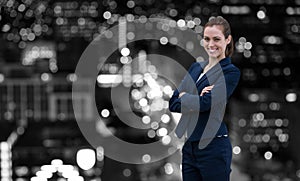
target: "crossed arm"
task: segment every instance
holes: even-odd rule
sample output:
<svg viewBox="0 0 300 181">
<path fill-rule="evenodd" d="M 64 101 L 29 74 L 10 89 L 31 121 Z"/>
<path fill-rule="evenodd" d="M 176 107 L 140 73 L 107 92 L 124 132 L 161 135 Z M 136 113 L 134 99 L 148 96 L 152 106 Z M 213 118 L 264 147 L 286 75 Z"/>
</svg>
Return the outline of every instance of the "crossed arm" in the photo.
<svg viewBox="0 0 300 181">
<path fill-rule="evenodd" d="M 224 78 L 217 81 L 212 85 L 204 88 L 199 95 L 191 94 L 184 91 L 183 90 L 182 86 L 184 86 L 183 84 L 177 89 L 174 91 L 173 95 L 169 101 L 169 108 L 171 112 L 180 112 L 180 113 L 193 111 L 197 111 L 202 112 L 207 111 L 211 108 L 212 104 L 212 98 L 214 103 L 223 101 L 227 101 L 232 94 L 238 83 L 240 76 L 240 72 L 238 69 L 234 69 L 224 73 Z"/>
<path fill-rule="evenodd" d="M 215 85 L 210 85 L 212 86 L 208 86 L 203 89 L 202 90 L 200 94 L 200 96 L 202 96 L 206 93 L 209 93 L 212 89 L 214 86 Z M 179 98 L 180 98 L 185 94 L 187 93 L 183 91 L 184 92 L 179 93 L 178 99 Z"/>
</svg>

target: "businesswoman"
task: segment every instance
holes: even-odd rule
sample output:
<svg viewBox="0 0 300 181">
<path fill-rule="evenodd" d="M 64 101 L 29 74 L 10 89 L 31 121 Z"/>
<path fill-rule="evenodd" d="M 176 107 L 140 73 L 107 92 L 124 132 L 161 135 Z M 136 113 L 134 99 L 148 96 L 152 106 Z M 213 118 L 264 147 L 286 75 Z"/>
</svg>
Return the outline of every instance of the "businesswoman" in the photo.
<svg viewBox="0 0 300 181">
<path fill-rule="evenodd" d="M 233 40 L 229 23 L 222 17 L 218 16 L 209 19 L 204 27 L 203 36 L 203 45 L 209 57 L 207 61 L 201 62 L 194 62 L 190 67 L 187 74 L 183 79 L 181 83 L 174 92 L 169 102 L 169 108 L 171 112 L 180 112 L 182 115 L 175 131 L 178 137 L 186 136 L 186 140 L 182 150 L 182 171 L 183 181 L 229 181 L 230 179 L 232 152 L 232 147 L 228 135 L 228 130 L 223 120 L 226 104 L 236 87 L 240 77 L 240 72 L 238 68 L 231 63 L 231 57 L 234 49 Z"/>
</svg>

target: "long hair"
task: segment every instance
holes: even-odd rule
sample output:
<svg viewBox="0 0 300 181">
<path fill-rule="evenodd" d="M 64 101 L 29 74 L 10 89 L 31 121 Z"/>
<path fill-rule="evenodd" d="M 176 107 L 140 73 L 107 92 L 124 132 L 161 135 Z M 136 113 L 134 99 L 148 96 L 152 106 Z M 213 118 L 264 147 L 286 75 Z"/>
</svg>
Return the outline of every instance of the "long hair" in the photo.
<svg viewBox="0 0 300 181">
<path fill-rule="evenodd" d="M 218 17 L 211 17 L 207 23 L 205 24 L 204 29 L 207 27 L 211 27 L 215 25 L 221 25 L 219 26 L 223 27 L 223 33 L 226 39 L 227 39 L 230 34 L 231 36 L 231 30 L 230 25 L 227 20 L 220 16 L 216 16 Z M 234 51 L 234 46 L 233 39 L 232 37 L 230 43 L 226 46 L 225 55 L 227 57 L 231 57 Z"/>
</svg>

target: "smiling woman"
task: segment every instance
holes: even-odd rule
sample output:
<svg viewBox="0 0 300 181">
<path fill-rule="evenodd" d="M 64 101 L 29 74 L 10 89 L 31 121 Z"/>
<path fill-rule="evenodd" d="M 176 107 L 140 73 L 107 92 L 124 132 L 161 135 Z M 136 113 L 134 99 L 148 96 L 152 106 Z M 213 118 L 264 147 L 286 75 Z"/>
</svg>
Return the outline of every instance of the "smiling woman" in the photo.
<svg viewBox="0 0 300 181">
<path fill-rule="evenodd" d="M 203 44 L 205 49 L 209 56 L 209 63 L 204 69 L 204 73 L 206 72 L 212 67 L 216 64 L 222 59 L 226 57 L 231 57 L 233 53 L 233 43 L 232 39 L 231 30 L 229 24 L 225 19 L 221 17 L 216 17 L 218 18 L 213 18 L 205 25 L 204 30 L 204 38 Z"/>
<path fill-rule="evenodd" d="M 209 54 L 211 58 L 215 58 L 216 59 L 221 58 L 225 58 L 225 52 L 227 45 L 228 44 L 229 44 L 231 40 L 231 36 L 228 36 L 228 38 L 225 38 L 222 32 L 223 31 L 221 26 L 217 25 L 213 25 L 212 27 L 206 27 L 205 31 L 204 32 L 204 46 L 206 50 Z"/>
<path fill-rule="evenodd" d="M 232 148 L 228 134 L 227 128 L 223 120 L 226 104 L 236 87 L 240 77 L 240 70 L 231 63 L 231 56 L 233 52 L 233 43 L 229 23 L 223 18 L 219 16 L 210 19 L 204 28 L 203 37 L 203 44 L 206 51 L 209 56 L 208 61 L 200 62 L 196 62 L 191 65 L 189 72 L 178 87 L 174 92 L 169 102 L 169 109 L 173 112 L 181 112 L 182 116 L 176 128 L 176 133 L 178 137 L 186 136 L 186 141 L 182 149 L 182 169 L 183 181 L 229 181 L 230 179 L 232 152 Z M 191 90 L 193 86 L 191 84 L 198 90 Z M 192 81 L 187 80 L 190 77 Z"/>
</svg>

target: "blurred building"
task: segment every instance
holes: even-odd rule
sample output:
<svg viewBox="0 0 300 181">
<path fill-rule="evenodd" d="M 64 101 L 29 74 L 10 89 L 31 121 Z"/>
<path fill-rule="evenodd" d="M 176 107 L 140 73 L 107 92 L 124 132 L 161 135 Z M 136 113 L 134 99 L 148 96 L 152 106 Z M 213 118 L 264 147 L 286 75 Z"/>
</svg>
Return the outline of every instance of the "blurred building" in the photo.
<svg viewBox="0 0 300 181">
<path fill-rule="evenodd" d="M 196 60 L 188 54 L 199 51 L 191 41 L 179 42 L 174 34 L 175 27 L 190 29 L 201 35 L 203 26 L 210 16 L 224 16 L 231 24 L 235 47 L 233 62 L 241 70 L 242 76 L 238 87 L 227 107 L 226 121 L 229 126 L 233 149 L 233 171 L 232 180 L 265 181 L 285 181 L 300 180 L 300 157 L 298 153 L 299 138 L 297 117 L 299 89 L 299 76 L 297 72 L 300 40 L 300 0 L 287 1 L 281 0 L 259 0 L 238 2 L 237 0 L 216 0 L 194 1 L 165 0 L 161 1 L 149 0 L 144 1 L 138 0 L 121 1 L 109 0 L 98 1 L 44 0 L 0 0 L 0 127 L 1 181 L 15 181 L 38 180 L 42 177 L 49 177 L 49 180 L 65 180 L 72 175 L 78 180 L 102 181 L 119 180 L 141 181 L 162 180 L 180 181 L 180 166 L 178 160 L 179 154 L 173 155 L 158 162 L 138 165 L 122 163 L 104 156 L 106 151 L 101 147 L 93 148 L 81 132 L 75 118 L 95 122 L 94 111 L 98 111 L 106 127 L 121 139 L 137 144 L 150 143 L 161 139 L 173 129 L 176 123 L 168 109 L 167 101 L 175 84 L 159 74 L 165 73 L 173 80 L 180 81 L 182 75 L 166 62 L 156 57 L 157 61 L 153 61 L 152 54 L 159 54 L 174 60 L 187 69 L 193 61 L 202 61 L 201 57 Z M 148 28 L 168 34 L 157 40 L 147 40 L 134 42 L 126 45 L 127 41 L 139 36 L 139 31 L 134 31 L 131 26 L 119 28 L 120 38 L 116 40 L 120 45 L 98 70 L 98 74 L 95 82 L 88 80 L 80 82 L 80 91 L 72 92 L 72 84 L 77 81 L 79 75 L 75 74 L 76 65 L 88 45 L 100 35 L 113 39 L 117 37 L 109 29 L 121 22 L 133 22 L 146 23 L 151 18 L 169 18 L 176 26 L 164 25 Z M 149 129 L 137 130 L 124 123 L 117 115 L 116 109 L 123 113 L 132 112 L 141 118 L 142 124 L 150 125 Z M 117 108 L 112 104 L 111 89 L 116 88 L 129 90 L 128 94 L 130 107 L 120 101 Z M 80 158 L 81 152 L 91 156 L 89 163 L 81 165 Z M 102 134 L 104 130 L 100 123 L 94 129 Z M 178 43 L 183 43 L 188 52 L 178 47 Z M 95 84 L 95 97 L 89 93 Z M 97 105 L 97 110 L 92 109 L 94 100 Z M 74 102 L 77 107 L 76 118 L 74 112 Z M 121 95 L 115 99 L 122 100 Z"/>
</svg>

